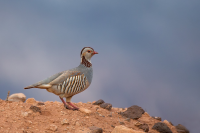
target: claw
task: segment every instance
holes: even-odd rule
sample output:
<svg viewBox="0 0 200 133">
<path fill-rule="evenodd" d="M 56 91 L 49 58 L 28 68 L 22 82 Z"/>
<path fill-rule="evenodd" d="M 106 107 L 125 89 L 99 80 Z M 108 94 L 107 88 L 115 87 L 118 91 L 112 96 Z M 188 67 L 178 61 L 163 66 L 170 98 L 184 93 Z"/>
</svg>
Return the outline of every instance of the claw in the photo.
<svg viewBox="0 0 200 133">
<path fill-rule="evenodd" d="M 74 105 L 70 102 L 66 102 L 71 106 L 72 106 L 74 110 L 79 110 L 79 108 Z"/>
<path fill-rule="evenodd" d="M 63 99 L 63 98 L 60 97 L 60 98 L 63 103 L 65 108 L 71 110 L 75 111 L 73 110 L 79 110 L 79 108 L 74 105 L 70 102 L 69 102 L 66 103 Z M 67 105 L 67 103 L 69 104 L 70 106 Z M 73 108 L 70 107 L 71 105 Z"/>
<path fill-rule="evenodd" d="M 64 104 L 64 107 L 67 109 L 72 110 L 74 109 L 68 106 L 69 105 Z"/>
</svg>

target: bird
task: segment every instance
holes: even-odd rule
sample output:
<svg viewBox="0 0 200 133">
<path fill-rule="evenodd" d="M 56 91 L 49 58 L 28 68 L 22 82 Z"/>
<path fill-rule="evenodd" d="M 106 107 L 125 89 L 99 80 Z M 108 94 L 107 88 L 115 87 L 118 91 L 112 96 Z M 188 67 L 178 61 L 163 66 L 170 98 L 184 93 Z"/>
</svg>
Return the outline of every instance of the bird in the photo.
<svg viewBox="0 0 200 133">
<path fill-rule="evenodd" d="M 80 55 L 81 59 L 80 65 L 77 67 L 64 71 L 58 73 L 53 75 L 48 78 L 26 87 L 23 89 L 29 89 L 34 88 L 45 89 L 49 92 L 54 93 L 54 94 L 59 96 L 59 97 L 63 103 L 65 108 L 71 110 L 79 110 L 79 108 L 73 104 L 71 102 L 71 98 L 75 95 L 87 89 L 90 85 L 92 81 L 93 75 L 93 70 L 92 66 L 91 59 L 93 55 L 98 54 L 98 52 L 94 51 L 94 49 L 90 47 L 84 47 L 81 51 Z M 66 102 L 65 102 L 63 98 L 66 98 Z"/>
</svg>

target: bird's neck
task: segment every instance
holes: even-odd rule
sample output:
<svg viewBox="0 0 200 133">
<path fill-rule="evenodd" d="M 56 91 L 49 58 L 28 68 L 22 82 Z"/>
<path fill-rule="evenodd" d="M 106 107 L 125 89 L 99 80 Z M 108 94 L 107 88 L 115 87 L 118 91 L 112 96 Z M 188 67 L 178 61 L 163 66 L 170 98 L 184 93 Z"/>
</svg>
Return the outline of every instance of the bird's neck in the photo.
<svg viewBox="0 0 200 133">
<path fill-rule="evenodd" d="M 82 64 L 87 67 L 92 67 L 91 61 L 86 59 L 85 56 L 82 56 L 81 59 L 81 64 Z"/>
</svg>

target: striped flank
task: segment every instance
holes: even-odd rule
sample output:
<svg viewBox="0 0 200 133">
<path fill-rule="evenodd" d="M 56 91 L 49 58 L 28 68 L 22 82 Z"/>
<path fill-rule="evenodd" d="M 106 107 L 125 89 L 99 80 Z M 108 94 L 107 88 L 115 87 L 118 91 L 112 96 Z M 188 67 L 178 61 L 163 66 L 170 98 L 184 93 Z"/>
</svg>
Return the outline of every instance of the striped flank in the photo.
<svg viewBox="0 0 200 133">
<path fill-rule="evenodd" d="M 80 75 L 74 76 L 68 78 L 60 84 L 56 86 L 58 87 L 56 88 L 62 93 L 71 95 L 69 94 L 76 94 L 84 90 L 86 86 L 86 76 L 85 78 L 84 74 Z"/>
</svg>

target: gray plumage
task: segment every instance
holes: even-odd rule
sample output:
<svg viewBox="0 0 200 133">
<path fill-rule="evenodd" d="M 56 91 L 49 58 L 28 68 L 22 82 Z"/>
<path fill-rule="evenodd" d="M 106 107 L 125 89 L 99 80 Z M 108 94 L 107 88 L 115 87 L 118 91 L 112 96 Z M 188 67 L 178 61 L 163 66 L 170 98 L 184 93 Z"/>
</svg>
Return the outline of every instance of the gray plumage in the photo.
<svg viewBox="0 0 200 133">
<path fill-rule="evenodd" d="M 93 70 L 92 65 L 90 60 L 93 55 L 98 53 L 93 50 L 92 48 L 88 47 L 84 47 L 81 52 L 81 62 L 79 66 L 75 68 L 65 71 L 58 73 L 44 80 L 38 82 L 29 86 L 25 87 L 24 89 L 36 88 L 45 89 L 50 92 L 55 94 L 59 96 L 64 104 L 69 109 L 78 109 L 77 107 L 70 103 L 72 96 L 81 92 L 88 88 L 92 81 L 93 74 Z M 73 108 L 68 107 L 64 101 L 63 100 L 64 96 L 66 99 L 66 100 Z"/>
<path fill-rule="evenodd" d="M 78 67 L 65 71 L 58 73 L 46 79 L 32 85 L 25 87 L 25 89 L 33 88 L 37 88 L 48 89 L 46 90 L 60 96 L 61 98 L 66 97 L 70 97 L 74 95 L 83 91 L 88 88 L 92 81 L 93 74 L 93 70 L 92 67 L 87 67 L 81 64 Z"/>
</svg>

